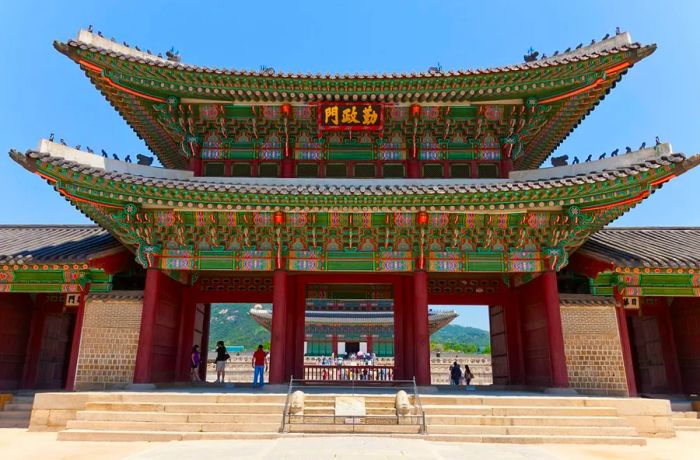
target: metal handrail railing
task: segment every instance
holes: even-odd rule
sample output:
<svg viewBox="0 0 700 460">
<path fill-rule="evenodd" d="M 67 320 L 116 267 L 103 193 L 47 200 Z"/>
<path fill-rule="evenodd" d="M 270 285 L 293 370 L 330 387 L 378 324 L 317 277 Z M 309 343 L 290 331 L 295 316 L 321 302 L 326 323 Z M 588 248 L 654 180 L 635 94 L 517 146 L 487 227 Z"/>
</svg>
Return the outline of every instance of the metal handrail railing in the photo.
<svg viewBox="0 0 700 460">
<path fill-rule="evenodd" d="M 293 376 L 290 376 L 290 381 L 287 394 L 286 396 L 285 405 L 283 412 L 283 416 L 280 431 L 283 433 L 285 429 L 287 418 L 289 415 L 289 410 L 290 398 L 294 381 Z"/>
<path fill-rule="evenodd" d="M 423 411 L 422 405 L 415 378 L 415 375 L 412 380 L 413 380 L 414 400 L 414 405 L 416 409 L 417 414 L 421 417 L 421 434 L 427 434 L 427 428 L 424 409 Z"/>
</svg>

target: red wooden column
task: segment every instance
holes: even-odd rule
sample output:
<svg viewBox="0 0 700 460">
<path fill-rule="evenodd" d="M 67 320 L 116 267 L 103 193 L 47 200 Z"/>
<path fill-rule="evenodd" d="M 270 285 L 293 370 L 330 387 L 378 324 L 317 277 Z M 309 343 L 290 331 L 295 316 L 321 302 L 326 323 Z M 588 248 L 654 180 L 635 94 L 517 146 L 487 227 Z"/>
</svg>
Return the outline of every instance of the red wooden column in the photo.
<svg viewBox="0 0 700 460">
<path fill-rule="evenodd" d="M 367 353 L 372 353 L 373 351 L 373 336 L 371 330 L 367 335 Z"/>
<path fill-rule="evenodd" d="M 393 283 L 393 293 L 394 301 L 393 305 L 394 321 L 394 329 L 393 333 L 394 339 L 394 379 L 406 379 L 409 377 L 405 373 L 405 367 L 404 363 L 405 355 L 404 326 L 404 317 L 406 306 L 404 291 L 404 278 L 402 277 Z"/>
<path fill-rule="evenodd" d="M 430 372 L 430 351 L 428 319 L 428 302 L 427 273 L 421 270 L 414 273 L 414 319 L 413 323 L 414 327 L 414 341 L 415 371 L 416 383 L 419 385 L 430 385 L 431 381 Z"/>
<path fill-rule="evenodd" d="M 270 368 L 269 379 L 271 384 L 283 384 L 288 376 L 284 375 L 286 371 L 286 352 L 285 348 L 286 342 L 287 293 L 287 274 L 285 270 L 278 269 L 273 272 L 273 300 L 271 332 Z"/>
<path fill-rule="evenodd" d="M 508 380 L 510 385 L 517 384 L 525 384 L 525 378 L 524 361 L 522 351 L 522 339 L 520 319 L 520 307 L 517 296 L 513 292 L 513 288 L 509 288 L 508 302 L 503 305 L 503 313 L 505 317 L 505 327 L 507 352 L 508 370 L 509 376 Z"/>
<path fill-rule="evenodd" d="M 623 307 L 615 307 L 618 324 L 618 327 L 622 351 L 629 397 L 638 395 L 636 384 L 636 380 L 634 372 L 633 361 L 627 321 L 627 316 Z"/>
<path fill-rule="evenodd" d="M 86 299 L 90 289 L 90 284 L 87 283 L 80 297 L 79 304 L 77 309 L 70 354 L 65 387 L 66 391 L 73 391 L 75 388 L 75 383 L 80 344 L 81 340 Z"/>
<path fill-rule="evenodd" d="M 202 381 L 206 381 L 207 366 L 207 362 L 209 347 L 209 335 L 211 315 L 211 304 L 204 304 L 204 313 L 200 348 L 201 354 L 201 362 L 199 370 L 199 376 Z"/>
<path fill-rule="evenodd" d="M 556 272 L 549 271 L 542 274 L 542 280 L 541 287 L 543 291 L 544 304 L 547 321 L 547 325 L 549 350 L 552 378 L 552 383 L 554 387 L 569 387 L 565 355 L 564 343 L 560 307 L 559 296 L 557 284 Z"/>
<path fill-rule="evenodd" d="M 192 286 L 183 287 L 183 293 L 181 302 L 180 321 L 180 329 L 178 350 L 178 354 L 176 360 L 176 367 L 175 380 L 186 381 L 190 380 L 190 362 L 191 350 L 194 344 L 194 332 L 197 308 L 197 304 L 193 299 L 191 294 Z"/>
<path fill-rule="evenodd" d="M 138 347 L 136 358 L 134 376 L 134 383 L 151 383 L 151 367 L 153 343 L 153 332 L 155 325 L 161 289 L 162 289 L 161 276 L 163 276 L 157 269 L 149 268 L 146 275 L 142 313 Z"/>
</svg>

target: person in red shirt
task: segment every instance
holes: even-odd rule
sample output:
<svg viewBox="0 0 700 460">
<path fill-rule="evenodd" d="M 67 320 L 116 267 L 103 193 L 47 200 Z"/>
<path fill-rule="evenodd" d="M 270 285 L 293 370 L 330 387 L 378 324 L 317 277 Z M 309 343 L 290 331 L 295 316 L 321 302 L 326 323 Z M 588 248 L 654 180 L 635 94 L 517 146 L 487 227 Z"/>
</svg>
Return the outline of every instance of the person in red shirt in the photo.
<svg viewBox="0 0 700 460">
<path fill-rule="evenodd" d="M 267 357 L 268 354 L 263 350 L 263 345 L 259 345 L 257 349 L 253 354 L 252 361 L 252 367 L 254 368 L 254 372 L 253 387 L 258 387 L 262 388 L 264 385 L 264 373 L 267 369 L 268 362 Z"/>
</svg>

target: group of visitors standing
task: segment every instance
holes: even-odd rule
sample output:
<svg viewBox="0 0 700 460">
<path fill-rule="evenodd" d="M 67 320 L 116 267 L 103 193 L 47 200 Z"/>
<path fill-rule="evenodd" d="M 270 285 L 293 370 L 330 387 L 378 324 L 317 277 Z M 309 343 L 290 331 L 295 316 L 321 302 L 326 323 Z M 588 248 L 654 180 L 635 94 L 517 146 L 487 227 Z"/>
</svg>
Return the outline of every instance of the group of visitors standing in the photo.
<svg viewBox="0 0 700 460">
<path fill-rule="evenodd" d="M 263 345 L 259 345 L 253 354 L 251 364 L 254 370 L 253 383 L 253 387 L 258 387 L 262 388 L 264 385 L 264 374 L 268 369 L 268 353 L 264 351 Z M 215 383 L 225 383 L 226 362 L 231 358 L 223 341 L 216 342 L 216 357 L 215 361 L 216 379 Z M 190 358 L 190 378 L 192 382 L 200 382 L 199 370 L 202 359 L 199 346 L 194 344 Z"/>
<path fill-rule="evenodd" d="M 468 386 L 474 377 L 468 365 L 465 363 L 463 371 L 459 363 L 456 361 L 449 367 L 450 375 L 450 384 L 455 386 L 459 386 L 463 383 Z"/>
</svg>

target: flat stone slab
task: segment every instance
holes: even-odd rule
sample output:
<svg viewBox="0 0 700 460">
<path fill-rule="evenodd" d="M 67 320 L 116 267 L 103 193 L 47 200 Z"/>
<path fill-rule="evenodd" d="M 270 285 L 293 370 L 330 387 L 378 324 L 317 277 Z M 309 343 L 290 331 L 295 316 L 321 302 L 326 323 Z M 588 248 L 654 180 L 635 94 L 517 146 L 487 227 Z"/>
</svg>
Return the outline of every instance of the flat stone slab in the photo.
<svg viewBox="0 0 700 460">
<path fill-rule="evenodd" d="M 365 398 L 361 397 L 352 397 L 340 396 L 335 398 L 335 415 L 343 417 L 361 417 L 366 415 Z"/>
</svg>

